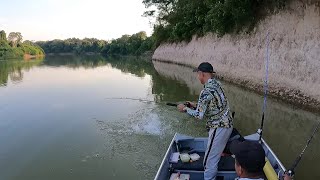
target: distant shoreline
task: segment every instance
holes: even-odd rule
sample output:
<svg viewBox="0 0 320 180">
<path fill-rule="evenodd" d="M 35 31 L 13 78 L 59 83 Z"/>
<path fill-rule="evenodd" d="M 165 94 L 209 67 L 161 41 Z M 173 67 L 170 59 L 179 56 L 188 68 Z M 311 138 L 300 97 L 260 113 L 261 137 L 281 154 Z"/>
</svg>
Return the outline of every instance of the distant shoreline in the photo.
<svg viewBox="0 0 320 180">
<path fill-rule="evenodd" d="M 36 59 L 45 57 L 45 55 L 38 55 L 24 54 L 23 59 L 26 60 Z"/>
<path fill-rule="evenodd" d="M 72 52 L 68 52 L 70 53 L 48 53 L 45 55 L 52 56 L 59 55 L 63 56 L 74 55 L 100 55 L 101 53 L 92 52 L 80 53 L 80 54 Z"/>
<path fill-rule="evenodd" d="M 15 59 L 18 60 L 16 59 L 23 60 L 29 60 L 36 59 L 40 59 L 45 57 L 45 55 L 37 55 L 25 54 L 21 57 L 12 57 L 0 58 L 1 61 L 3 61 Z"/>
</svg>

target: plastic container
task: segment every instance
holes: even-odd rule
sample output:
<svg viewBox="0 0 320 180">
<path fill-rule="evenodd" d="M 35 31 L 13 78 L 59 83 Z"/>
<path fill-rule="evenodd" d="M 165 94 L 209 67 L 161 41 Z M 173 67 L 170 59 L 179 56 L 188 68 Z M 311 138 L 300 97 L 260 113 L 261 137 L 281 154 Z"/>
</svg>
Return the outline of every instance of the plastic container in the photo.
<svg viewBox="0 0 320 180">
<path fill-rule="evenodd" d="M 190 155 L 190 157 L 192 161 L 196 161 L 200 159 L 200 156 L 196 153 L 194 153 Z"/>
<path fill-rule="evenodd" d="M 182 162 L 189 162 L 190 160 L 190 155 L 186 153 L 182 153 L 181 155 L 180 153 L 180 158 Z"/>
</svg>

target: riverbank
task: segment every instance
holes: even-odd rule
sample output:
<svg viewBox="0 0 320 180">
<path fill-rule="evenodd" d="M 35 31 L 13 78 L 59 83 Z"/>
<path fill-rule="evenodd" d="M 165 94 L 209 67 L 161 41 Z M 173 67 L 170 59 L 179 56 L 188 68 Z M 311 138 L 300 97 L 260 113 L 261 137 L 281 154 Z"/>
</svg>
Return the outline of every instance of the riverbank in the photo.
<svg viewBox="0 0 320 180">
<path fill-rule="evenodd" d="M 25 60 L 38 59 L 42 59 L 46 56 L 44 55 L 38 55 L 24 54 L 23 59 Z"/>
<path fill-rule="evenodd" d="M 78 54 L 80 53 L 70 52 L 66 52 L 68 53 L 48 53 L 45 55 L 52 56 L 66 56 L 81 55 L 101 55 L 101 53 L 93 52 L 86 52 L 82 53 Z"/>
<path fill-rule="evenodd" d="M 38 60 L 44 59 L 45 55 L 44 54 L 40 55 L 22 54 L 24 55 L 20 56 L 15 57 L 17 56 L 15 56 L 3 58 L 0 58 L 0 60 L 6 61 L 7 60 L 36 60 L 40 59 Z"/>
<path fill-rule="evenodd" d="M 258 24 L 251 34 L 227 35 L 220 37 L 210 34 L 200 38 L 193 38 L 191 42 L 185 43 L 162 44 L 156 50 L 153 55 L 153 60 L 162 61 L 194 67 L 203 61 L 207 61 L 213 64 L 219 77 L 224 80 L 258 92 L 262 92 L 265 72 L 266 36 L 269 31 L 270 43 L 269 88 L 269 95 L 287 102 L 319 112 L 320 108 L 320 59 L 319 61 L 320 53 L 320 4 L 306 4 L 302 2 L 293 1 L 287 9 L 277 14 L 269 16 Z"/>
</svg>

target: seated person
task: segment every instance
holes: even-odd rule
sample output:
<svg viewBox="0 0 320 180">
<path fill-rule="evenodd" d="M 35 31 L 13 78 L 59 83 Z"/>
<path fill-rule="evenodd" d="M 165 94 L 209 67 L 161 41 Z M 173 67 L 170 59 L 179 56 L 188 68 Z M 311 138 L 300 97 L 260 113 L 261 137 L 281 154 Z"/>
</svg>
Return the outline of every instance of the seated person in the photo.
<svg viewBox="0 0 320 180">
<path fill-rule="evenodd" d="M 265 152 L 262 146 L 258 142 L 248 141 L 238 141 L 236 140 L 231 143 L 230 149 L 231 153 L 235 156 L 235 168 L 236 172 L 239 177 L 239 180 L 262 180 L 264 179 L 264 175 L 263 168 L 265 164 Z M 291 180 L 292 178 L 286 174 L 283 176 L 284 180 Z"/>
<path fill-rule="evenodd" d="M 261 145 L 257 142 L 247 141 L 233 141 L 230 147 L 230 148 L 231 153 L 235 156 L 235 168 L 236 172 L 239 177 L 239 180 L 263 180 L 264 176 L 263 168 L 265 164 L 265 152 Z"/>
</svg>

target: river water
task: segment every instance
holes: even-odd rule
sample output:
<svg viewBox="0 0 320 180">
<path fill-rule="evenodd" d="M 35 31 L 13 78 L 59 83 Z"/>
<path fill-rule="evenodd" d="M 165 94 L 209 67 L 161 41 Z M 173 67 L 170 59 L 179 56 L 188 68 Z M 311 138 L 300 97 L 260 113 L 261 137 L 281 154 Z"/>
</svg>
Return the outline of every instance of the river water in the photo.
<svg viewBox="0 0 320 180">
<path fill-rule="evenodd" d="M 196 74 L 192 73 L 190 68 L 171 64 L 150 61 L 137 58 L 107 58 L 92 56 L 49 56 L 43 61 L 0 61 L 0 180 L 62 180 L 113 179 L 117 180 L 134 179 L 153 179 L 165 152 L 175 132 L 196 136 L 207 136 L 204 123 L 179 112 L 173 107 L 166 106 L 164 102 L 174 102 L 188 100 L 196 100 L 202 85 L 196 80 Z M 264 137 L 268 143 L 286 167 L 290 166 L 304 146 L 320 115 L 305 111 L 298 107 L 268 98 Z M 263 99 L 261 95 L 224 82 L 222 82 L 233 111 L 236 111 L 235 126 L 244 135 L 254 133 L 260 125 L 262 103 Z M 320 179 L 320 136 L 318 132 L 297 169 L 295 179 Z"/>
</svg>

